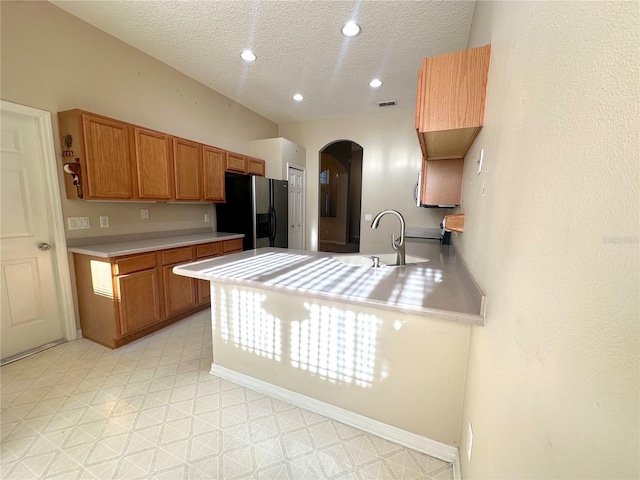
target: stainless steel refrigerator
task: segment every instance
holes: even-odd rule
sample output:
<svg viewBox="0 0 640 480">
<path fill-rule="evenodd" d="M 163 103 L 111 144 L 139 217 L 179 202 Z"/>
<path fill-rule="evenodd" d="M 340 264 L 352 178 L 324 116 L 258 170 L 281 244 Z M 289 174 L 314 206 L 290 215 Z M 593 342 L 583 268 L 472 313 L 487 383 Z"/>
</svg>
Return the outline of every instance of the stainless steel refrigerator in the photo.
<svg viewBox="0 0 640 480">
<path fill-rule="evenodd" d="M 227 173 L 225 177 L 225 189 L 226 203 L 216 204 L 217 232 L 244 233 L 243 250 L 265 247 L 288 247 L 288 182 L 284 180 L 276 180 L 253 175 L 239 175 Z"/>
</svg>

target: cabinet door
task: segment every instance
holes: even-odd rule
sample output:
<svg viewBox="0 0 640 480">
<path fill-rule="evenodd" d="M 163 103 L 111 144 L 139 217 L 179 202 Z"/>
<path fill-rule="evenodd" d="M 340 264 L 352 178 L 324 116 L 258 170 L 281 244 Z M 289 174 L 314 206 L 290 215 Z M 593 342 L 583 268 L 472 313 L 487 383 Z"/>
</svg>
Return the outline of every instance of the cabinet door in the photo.
<svg viewBox="0 0 640 480">
<path fill-rule="evenodd" d="M 240 173 L 247 173 L 247 166 L 246 157 L 242 155 L 236 154 L 231 152 L 227 152 L 227 156 L 226 169 L 228 171 Z"/>
<path fill-rule="evenodd" d="M 423 160 L 423 175 L 421 189 L 421 200 L 424 205 L 456 205 L 460 204 L 463 165 L 464 159 L 451 159 L 449 160 Z"/>
<path fill-rule="evenodd" d="M 204 199 L 216 202 L 225 202 L 225 180 L 226 152 L 223 150 L 205 146 L 203 148 L 203 189 Z"/>
<path fill-rule="evenodd" d="M 427 132 L 477 127 L 483 125 L 486 86 L 490 52 L 490 45 L 459 51 L 427 58 L 423 61 L 424 76 L 422 80 L 423 94 L 417 98 L 423 103 L 418 107 L 423 109 L 421 131 Z"/>
<path fill-rule="evenodd" d="M 184 200 L 197 201 L 202 199 L 201 164 L 202 166 L 202 145 L 194 142 L 173 137 L 174 174 L 175 196 L 176 200 Z"/>
<path fill-rule="evenodd" d="M 265 176 L 265 162 L 264 160 L 247 157 L 247 174 L 254 174 L 260 176 Z"/>
<path fill-rule="evenodd" d="M 195 279 L 174 274 L 172 270 L 174 266 L 179 264 L 163 266 L 163 278 L 164 294 L 165 316 L 168 318 L 190 309 L 196 306 L 196 286 Z"/>
<path fill-rule="evenodd" d="M 172 198 L 172 164 L 170 135 L 134 127 L 135 163 L 137 178 L 137 194 L 139 198 L 148 199 L 168 200 Z"/>
<path fill-rule="evenodd" d="M 129 199 L 133 197 L 133 188 L 131 164 L 129 148 L 130 137 L 128 124 L 101 117 L 82 113 L 82 125 L 85 144 L 86 162 L 86 171 L 84 177 L 87 198 L 94 199 Z"/>
<path fill-rule="evenodd" d="M 198 306 L 210 302 L 210 282 L 205 280 L 197 279 L 198 291 Z"/>
<path fill-rule="evenodd" d="M 117 277 L 117 300 L 119 309 L 120 323 L 122 335 L 126 335 L 152 325 L 161 320 L 158 275 L 156 268 Z"/>
</svg>

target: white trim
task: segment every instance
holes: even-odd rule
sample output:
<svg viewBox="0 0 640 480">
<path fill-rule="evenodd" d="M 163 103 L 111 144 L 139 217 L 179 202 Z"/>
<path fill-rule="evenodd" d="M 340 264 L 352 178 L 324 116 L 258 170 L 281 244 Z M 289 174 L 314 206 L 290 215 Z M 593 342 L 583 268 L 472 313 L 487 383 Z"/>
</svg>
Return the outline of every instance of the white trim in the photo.
<svg viewBox="0 0 640 480">
<path fill-rule="evenodd" d="M 302 171 L 302 186 L 303 190 L 302 199 L 302 241 L 303 249 L 306 249 L 306 211 L 307 177 L 307 171 L 305 167 L 295 164 L 286 161 L 286 180 L 290 179 L 289 174 L 289 168 L 296 169 Z"/>
<path fill-rule="evenodd" d="M 305 409 L 309 410 L 401 445 L 450 463 L 454 462 L 458 453 L 457 448 L 416 434 L 349 411 L 324 402 L 292 391 L 263 381 L 212 363 L 210 373 L 224 379 Z"/>
<path fill-rule="evenodd" d="M 31 117 L 36 120 L 37 130 L 42 148 L 44 192 L 48 210 L 49 225 L 53 239 L 52 245 L 53 249 L 54 270 L 57 275 L 57 286 L 62 332 L 66 340 L 77 340 L 76 322 L 68 255 L 61 204 L 56 155 L 53 139 L 53 132 L 50 112 L 45 111 L 1 100 L 0 108 L 5 111 Z"/>
<path fill-rule="evenodd" d="M 461 469 L 460 464 L 460 460 L 459 449 L 456 453 L 456 455 L 455 459 L 453 463 L 453 480 L 462 480 Z"/>
<path fill-rule="evenodd" d="M 77 329 L 77 339 L 83 338 L 82 331 L 81 329 Z"/>
</svg>

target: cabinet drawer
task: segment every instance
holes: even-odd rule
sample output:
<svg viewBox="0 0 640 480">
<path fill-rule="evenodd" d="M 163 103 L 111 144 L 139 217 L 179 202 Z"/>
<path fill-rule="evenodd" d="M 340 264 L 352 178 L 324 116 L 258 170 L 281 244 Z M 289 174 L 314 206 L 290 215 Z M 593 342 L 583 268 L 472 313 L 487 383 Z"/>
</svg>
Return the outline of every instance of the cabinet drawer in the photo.
<svg viewBox="0 0 640 480">
<path fill-rule="evenodd" d="M 201 245 L 196 246 L 196 257 L 197 259 L 214 256 L 222 255 L 223 251 L 223 247 L 222 242 L 217 242 Z"/>
<path fill-rule="evenodd" d="M 223 242 L 223 250 L 225 254 L 238 251 L 242 251 L 242 246 L 243 242 L 242 239 L 235 239 L 231 240 L 228 240 Z"/>
<path fill-rule="evenodd" d="M 161 255 L 162 259 L 162 264 L 166 265 L 183 262 L 188 262 L 192 260 L 192 247 L 185 247 L 181 248 L 162 251 Z"/>
<path fill-rule="evenodd" d="M 122 275 L 144 270 L 154 268 L 156 265 L 156 257 L 155 253 L 150 253 L 148 254 L 140 255 L 133 257 L 120 258 L 115 260 L 115 275 Z"/>
</svg>

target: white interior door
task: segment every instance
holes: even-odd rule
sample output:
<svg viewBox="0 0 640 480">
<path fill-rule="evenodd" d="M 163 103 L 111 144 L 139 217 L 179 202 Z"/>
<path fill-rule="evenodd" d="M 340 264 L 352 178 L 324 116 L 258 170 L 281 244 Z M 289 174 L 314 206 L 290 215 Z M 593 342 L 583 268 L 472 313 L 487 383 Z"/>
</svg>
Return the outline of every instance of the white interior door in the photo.
<svg viewBox="0 0 640 480">
<path fill-rule="evenodd" d="M 1 325 L 0 358 L 4 359 L 66 337 L 63 323 L 59 285 L 55 267 L 56 263 L 54 236 L 52 224 L 52 207 L 49 203 L 50 180 L 45 181 L 45 156 L 48 150 L 50 156 L 51 144 L 43 146 L 42 124 L 33 116 L 6 109 L 7 104 L 3 101 L 1 115 L 0 179 L 0 307 Z"/>
<path fill-rule="evenodd" d="M 299 167 L 288 165 L 287 170 L 289 185 L 289 248 L 292 249 L 304 250 L 304 197 L 305 193 L 304 174 L 304 170 Z"/>
</svg>

